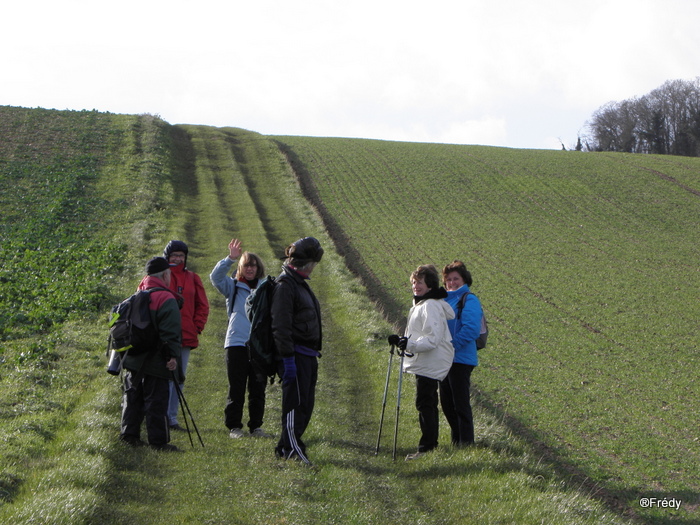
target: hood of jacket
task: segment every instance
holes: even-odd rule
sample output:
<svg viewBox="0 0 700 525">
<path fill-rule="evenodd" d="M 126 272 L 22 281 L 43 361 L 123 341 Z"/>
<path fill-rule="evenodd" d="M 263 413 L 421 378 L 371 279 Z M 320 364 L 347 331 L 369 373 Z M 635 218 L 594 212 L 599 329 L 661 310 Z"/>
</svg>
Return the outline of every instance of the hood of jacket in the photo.
<svg viewBox="0 0 700 525">
<path fill-rule="evenodd" d="M 185 254 L 185 258 L 184 262 L 181 266 L 185 268 L 187 264 L 188 252 L 188 247 L 186 243 L 182 241 L 176 240 L 171 240 L 166 246 L 163 252 L 163 255 L 166 260 L 170 261 L 170 256 L 173 252 L 180 251 Z"/>
<path fill-rule="evenodd" d="M 148 275 L 143 280 L 139 288 L 146 290 L 159 287 L 169 289 L 165 282 L 160 278 L 154 276 Z"/>
</svg>

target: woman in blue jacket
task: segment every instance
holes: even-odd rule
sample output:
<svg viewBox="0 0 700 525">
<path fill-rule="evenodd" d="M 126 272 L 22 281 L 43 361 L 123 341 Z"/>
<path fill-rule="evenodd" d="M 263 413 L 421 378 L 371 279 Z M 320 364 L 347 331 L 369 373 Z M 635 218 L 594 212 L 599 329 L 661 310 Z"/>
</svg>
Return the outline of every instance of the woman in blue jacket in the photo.
<svg viewBox="0 0 700 525">
<path fill-rule="evenodd" d="M 248 425 L 251 435 L 255 437 L 269 437 L 262 428 L 265 405 L 265 394 L 266 382 L 258 380 L 249 362 L 249 356 L 246 344 L 249 339 L 251 326 L 245 311 L 246 299 L 265 273 L 264 265 L 259 257 L 253 253 L 241 251 L 241 242 L 234 238 L 229 244 L 229 255 L 217 263 L 210 275 L 211 284 L 225 297 L 228 315 L 228 327 L 225 342 L 225 357 L 229 386 L 226 405 L 224 410 L 225 422 L 230 438 L 239 438 L 244 436 L 242 420 L 246 389 L 248 393 L 249 420 Z M 227 275 L 240 256 L 237 267 L 231 276 Z"/>
<path fill-rule="evenodd" d="M 475 340 L 479 337 L 481 329 L 482 308 L 476 295 L 470 292 L 472 277 L 462 261 L 454 261 L 443 268 L 443 278 L 448 296 L 446 300 L 455 312 L 455 318 L 447 322 L 453 339 L 452 343 L 455 350 L 454 361 L 447 376 L 440 384 L 440 399 L 443 411 L 451 428 L 452 443 L 458 447 L 474 444 L 474 428 L 470 397 L 470 379 L 472 371 L 478 364 L 477 350 Z M 463 308 L 459 305 L 464 296 Z"/>
</svg>

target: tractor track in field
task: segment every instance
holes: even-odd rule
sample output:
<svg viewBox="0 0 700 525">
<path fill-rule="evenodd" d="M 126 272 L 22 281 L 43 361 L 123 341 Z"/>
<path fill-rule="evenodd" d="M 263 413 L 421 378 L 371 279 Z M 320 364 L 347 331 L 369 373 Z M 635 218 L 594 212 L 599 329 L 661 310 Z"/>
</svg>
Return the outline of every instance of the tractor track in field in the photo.
<svg viewBox="0 0 700 525">
<path fill-rule="evenodd" d="M 393 298 L 383 287 L 377 277 L 363 260 L 362 256 L 344 230 L 335 220 L 325 207 L 314 184 L 311 176 L 304 165 L 296 155 L 292 148 L 280 142 L 276 142 L 281 152 L 297 178 L 304 196 L 314 207 L 321 217 L 325 226 L 339 253 L 345 260 L 347 266 L 351 272 L 359 278 L 366 289 L 371 300 L 379 304 L 392 323 L 399 324 L 403 322 L 405 307 Z"/>
<path fill-rule="evenodd" d="M 675 186 L 693 195 L 700 197 L 700 191 L 687 185 L 670 175 L 661 171 L 639 164 L 631 163 L 627 162 L 626 156 L 621 158 L 616 158 L 617 162 L 626 166 L 632 165 L 637 169 L 650 173 L 656 176 L 660 179 L 669 182 Z M 671 162 L 667 159 L 663 160 L 667 162 Z"/>
</svg>

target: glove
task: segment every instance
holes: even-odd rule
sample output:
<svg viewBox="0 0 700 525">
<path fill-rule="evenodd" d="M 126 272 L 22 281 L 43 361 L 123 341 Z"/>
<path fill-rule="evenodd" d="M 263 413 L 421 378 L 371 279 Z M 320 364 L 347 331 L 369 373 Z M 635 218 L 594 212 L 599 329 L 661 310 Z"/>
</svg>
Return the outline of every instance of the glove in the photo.
<svg viewBox="0 0 700 525">
<path fill-rule="evenodd" d="M 393 346 L 398 346 L 400 339 L 399 335 L 393 334 L 388 337 L 388 343 Z"/>
<path fill-rule="evenodd" d="M 296 366 L 295 357 L 290 357 L 283 358 L 284 371 L 282 378 L 283 382 L 293 381 L 297 375 L 297 370 Z"/>
<path fill-rule="evenodd" d="M 399 349 L 399 350 L 403 351 L 406 350 L 408 341 L 408 338 L 406 337 L 400 337 L 398 342 L 397 345 Z"/>
</svg>

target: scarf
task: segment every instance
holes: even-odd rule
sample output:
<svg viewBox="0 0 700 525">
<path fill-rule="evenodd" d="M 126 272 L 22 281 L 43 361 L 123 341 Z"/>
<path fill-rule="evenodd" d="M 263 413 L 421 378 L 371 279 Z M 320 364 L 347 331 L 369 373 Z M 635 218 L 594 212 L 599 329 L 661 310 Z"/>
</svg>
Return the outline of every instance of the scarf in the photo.
<svg viewBox="0 0 700 525">
<path fill-rule="evenodd" d="M 413 301 L 415 306 L 419 302 L 426 299 L 444 299 L 448 297 L 447 292 L 444 287 L 440 287 L 437 289 L 430 289 L 427 293 L 422 296 L 414 296 Z"/>
<path fill-rule="evenodd" d="M 247 284 L 248 286 L 251 290 L 256 288 L 258 283 L 258 279 L 257 278 L 250 281 L 247 280 L 243 277 L 237 280 L 242 283 Z"/>
</svg>

